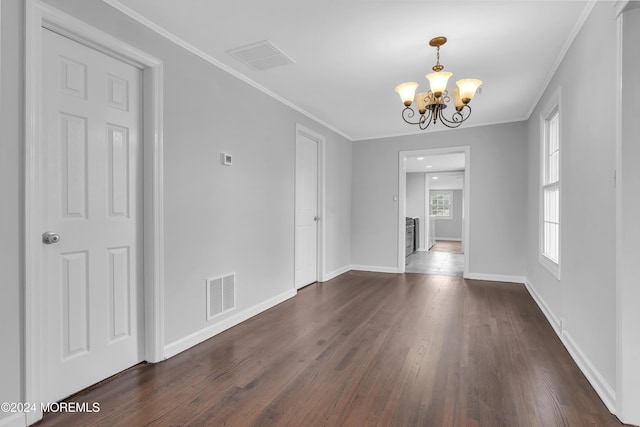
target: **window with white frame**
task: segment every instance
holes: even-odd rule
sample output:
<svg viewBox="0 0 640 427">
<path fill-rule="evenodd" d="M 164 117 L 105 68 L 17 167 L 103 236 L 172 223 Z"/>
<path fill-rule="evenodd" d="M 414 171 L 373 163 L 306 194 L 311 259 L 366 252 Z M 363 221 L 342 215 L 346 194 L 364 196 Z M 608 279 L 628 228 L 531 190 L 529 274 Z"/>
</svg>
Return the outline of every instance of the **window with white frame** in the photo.
<svg viewBox="0 0 640 427">
<path fill-rule="evenodd" d="M 430 197 L 431 215 L 433 215 L 437 218 L 445 219 L 449 219 L 453 217 L 452 206 L 452 191 L 438 191 L 436 192 L 431 192 Z"/>
<path fill-rule="evenodd" d="M 541 190 L 542 194 L 541 237 L 541 260 L 557 277 L 559 273 L 560 253 L 560 115 L 559 106 L 556 102 L 543 117 L 543 138 L 542 175 Z"/>
</svg>

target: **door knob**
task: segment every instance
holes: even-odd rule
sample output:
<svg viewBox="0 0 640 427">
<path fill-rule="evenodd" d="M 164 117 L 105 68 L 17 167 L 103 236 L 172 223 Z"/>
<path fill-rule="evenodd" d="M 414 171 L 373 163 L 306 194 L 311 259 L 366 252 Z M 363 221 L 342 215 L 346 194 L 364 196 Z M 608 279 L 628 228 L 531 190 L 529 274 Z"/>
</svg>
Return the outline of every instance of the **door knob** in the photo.
<svg viewBox="0 0 640 427">
<path fill-rule="evenodd" d="M 320 220 L 320 217 L 318 216 L 314 216 L 313 220 L 317 222 L 318 221 Z"/>
<path fill-rule="evenodd" d="M 46 232 L 42 234 L 42 239 L 43 243 L 48 244 L 52 244 L 56 243 L 60 241 L 60 235 L 54 232 Z"/>
</svg>

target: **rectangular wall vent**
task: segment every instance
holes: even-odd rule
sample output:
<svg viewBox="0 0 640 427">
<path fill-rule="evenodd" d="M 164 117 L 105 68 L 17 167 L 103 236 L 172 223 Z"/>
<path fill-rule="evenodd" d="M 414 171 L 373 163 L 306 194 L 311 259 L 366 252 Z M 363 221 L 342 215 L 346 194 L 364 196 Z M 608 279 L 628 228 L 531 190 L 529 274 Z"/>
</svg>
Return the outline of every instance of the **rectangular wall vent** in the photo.
<svg viewBox="0 0 640 427">
<path fill-rule="evenodd" d="M 209 278 L 206 282 L 207 306 L 207 321 L 219 315 L 235 308 L 235 273 L 233 273 L 228 275 L 215 278 Z"/>
<path fill-rule="evenodd" d="M 228 53 L 254 70 L 261 71 L 273 68 L 280 66 L 295 63 L 292 59 L 270 42 L 266 40 L 233 49 L 227 51 Z"/>
<path fill-rule="evenodd" d="M 231 274 L 222 278 L 222 301 L 223 311 L 231 310 L 231 309 L 235 308 L 235 274 Z"/>
</svg>

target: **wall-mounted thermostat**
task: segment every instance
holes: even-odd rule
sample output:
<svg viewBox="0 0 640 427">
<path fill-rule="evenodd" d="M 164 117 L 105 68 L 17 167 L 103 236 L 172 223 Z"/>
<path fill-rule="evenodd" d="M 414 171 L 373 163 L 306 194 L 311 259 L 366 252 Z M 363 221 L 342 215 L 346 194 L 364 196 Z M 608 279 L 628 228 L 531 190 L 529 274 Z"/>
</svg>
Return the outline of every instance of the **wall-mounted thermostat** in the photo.
<svg viewBox="0 0 640 427">
<path fill-rule="evenodd" d="M 232 164 L 232 154 L 224 153 L 225 152 L 221 153 L 221 161 L 223 165 L 231 166 Z"/>
</svg>

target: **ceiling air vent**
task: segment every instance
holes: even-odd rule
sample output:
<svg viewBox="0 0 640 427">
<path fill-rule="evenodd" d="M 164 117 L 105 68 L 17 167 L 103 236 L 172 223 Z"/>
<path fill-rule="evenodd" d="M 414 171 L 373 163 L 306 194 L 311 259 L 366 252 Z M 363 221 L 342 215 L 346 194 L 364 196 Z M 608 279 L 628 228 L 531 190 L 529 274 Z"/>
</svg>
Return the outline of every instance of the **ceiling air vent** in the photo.
<svg viewBox="0 0 640 427">
<path fill-rule="evenodd" d="M 261 71 L 273 68 L 280 66 L 294 63 L 294 61 L 270 42 L 265 40 L 263 41 L 244 46 L 229 50 L 227 52 L 254 70 Z"/>
</svg>

